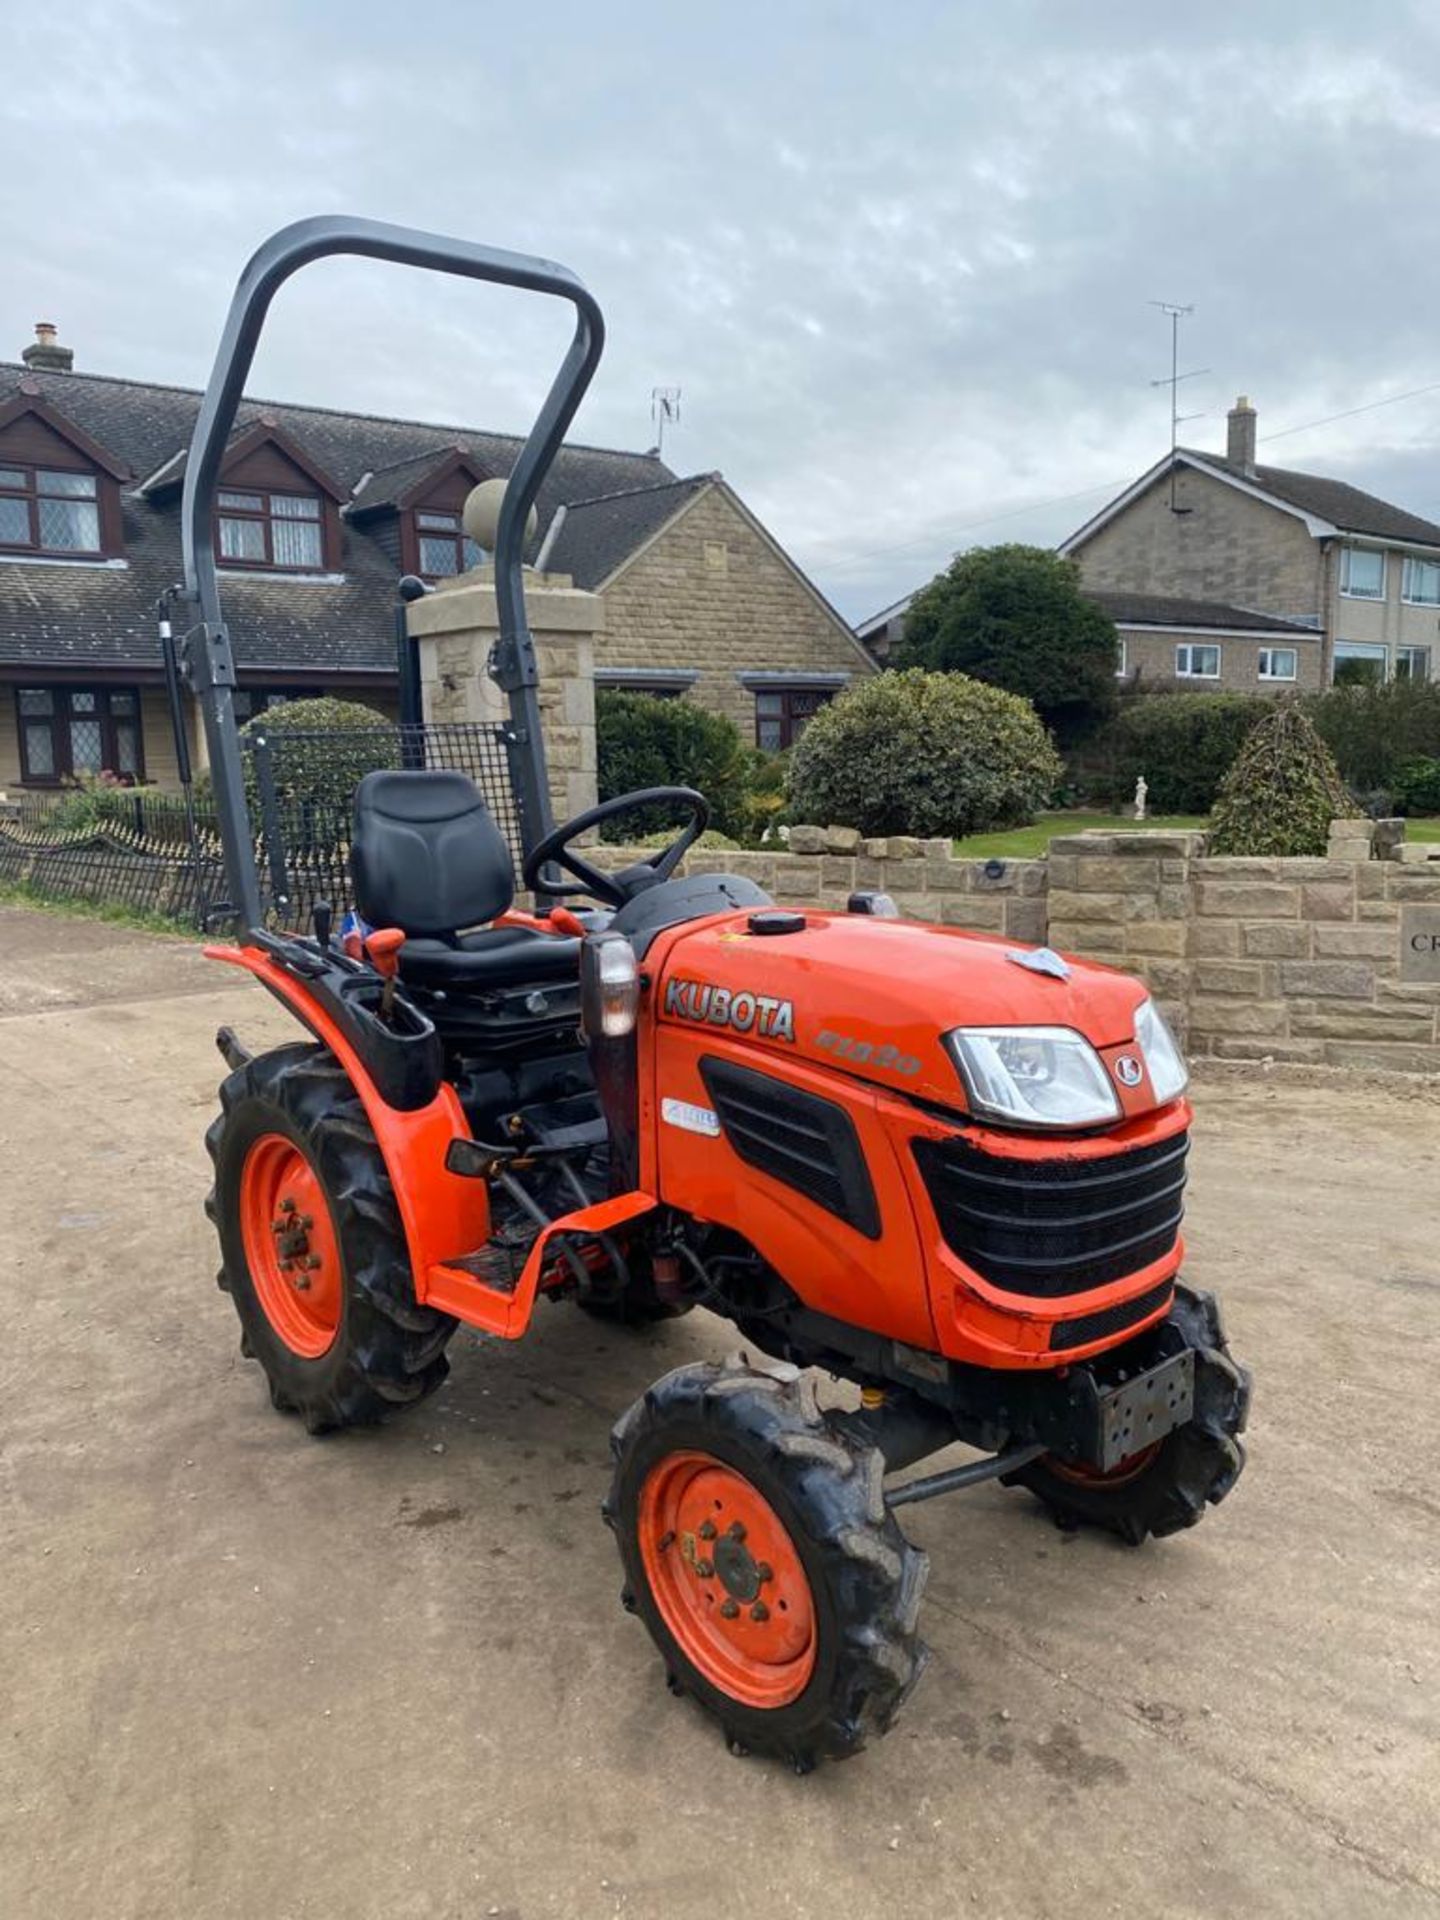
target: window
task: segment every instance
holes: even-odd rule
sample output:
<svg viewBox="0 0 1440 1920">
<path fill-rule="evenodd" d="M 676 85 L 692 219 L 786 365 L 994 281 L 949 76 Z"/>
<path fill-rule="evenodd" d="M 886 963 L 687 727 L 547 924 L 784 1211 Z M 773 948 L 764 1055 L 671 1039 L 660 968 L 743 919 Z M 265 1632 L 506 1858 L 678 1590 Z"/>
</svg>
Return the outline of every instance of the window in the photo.
<svg viewBox="0 0 1440 1920">
<path fill-rule="evenodd" d="M 1220 674 L 1221 650 L 1218 645 L 1181 644 L 1176 647 L 1176 677 L 1218 678 Z"/>
<path fill-rule="evenodd" d="M 801 735 L 810 718 L 833 698 L 834 688 L 785 688 L 756 691 L 756 744 L 764 751 L 779 751 L 789 748 Z"/>
<path fill-rule="evenodd" d="M 1124 677 L 1127 672 L 1127 638 L 1123 635 L 1119 635 L 1117 645 L 1117 656 L 1116 677 Z"/>
<path fill-rule="evenodd" d="M 1440 561 L 1428 561 L 1408 556 L 1404 559 L 1402 581 L 1402 597 L 1406 602 L 1429 606 L 1440 606 Z"/>
<path fill-rule="evenodd" d="M 233 697 L 233 711 L 237 724 L 242 724 L 260 713 L 295 700 L 306 700 L 322 697 L 322 690 L 314 688 L 289 688 L 283 689 L 261 688 L 236 688 Z"/>
<path fill-rule="evenodd" d="M 1395 678 L 1427 682 L 1431 676 L 1431 649 L 1427 647 L 1411 646 L 1397 647 L 1395 662 Z"/>
<path fill-rule="evenodd" d="M 217 553 L 220 560 L 233 565 L 267 567 L 282 570 L 319 570 L 323 564 L 322 508 L 319 497 L 247 490 L 223 490 L 218 494 Z"/>
<path fill-rule="evenodd" d="M 1384 682 L 1387 673 L 1388 653 L 1384 645 L 1337 640 L 1335 647 L 1334 681 L 1338 685 L 1377 683 Z"/>
<path fill-rule="evenodd" d="M 1297 678 L 1297 651 L 1292 648 L 1260 648 L 1258 659 L 1258 674 L 1261 679 L 1292 681 Z"/>
<path fill-rule="evenodd" d="M 29 549 L 40 553 L 98 555 L 102 549 L 96 475 L 89 473 L 55 471 L 25 467 L 0 466 L 0 549 Z"/>
<path fill-rule="evenodd" d="M 1345 596 L 1379 600 L 1385 597 L 1385 554 L 1380 550 L 1344 547 L 1341 554 L 1340 591 Z"/>
<path fill-rule="evenodd" d="M 138 692 L 132 689 L 43 687 L 18 689 L 16 698 L 23 781 L 36 784 L 54 784 L 82 773 L 107 771 L 138 782 L 144 778 L 143 745 Z"/>
<path fill-rule="evenodd" d="M 488 556 L 464 531 L 459 513 L 417 510 L 415 516 L 418 543 L 419 573 L 430 578 L 450 577 L 483 563 Z"/>
</svg>

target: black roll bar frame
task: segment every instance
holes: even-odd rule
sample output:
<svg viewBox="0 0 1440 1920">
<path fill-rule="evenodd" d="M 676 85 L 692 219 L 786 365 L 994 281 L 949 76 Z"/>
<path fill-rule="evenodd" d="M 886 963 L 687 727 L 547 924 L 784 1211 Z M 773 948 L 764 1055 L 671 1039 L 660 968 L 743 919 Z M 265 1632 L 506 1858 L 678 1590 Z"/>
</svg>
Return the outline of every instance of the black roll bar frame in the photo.
<svg viewBox="0 0 1440 1920">
<path fill-rule="evenodd" d="M 323 215 L 286 226 L 262 243 L 239 277 L 192 437 L 185 470 L 182 515 L 184 589 L 193 623 L 184 637 L 188 673 L 201 706 L 231 906 L 242 930 L 260 926 L 262 910 L 234 711 L 235 664 L 221 608 L 213 529 L 220 469 L 270 303 L 283 283 L 305 265 L 336 254 L 366 257 L 559 297 L 574 307 L 576 330 L 507 483 L 496 534 L 495 565 L 499 631 L 488 670 L 509 701 L 507 743 L 523 856 L 551 829 L 552 817 L 537 691 L 539 675 L 524 598 L 523 549 L 527 517 L 597 366 L 604 344 L 604 320 L 595 298 L 571 270 L 545 259 L 357 217 Z"/>
</svg>

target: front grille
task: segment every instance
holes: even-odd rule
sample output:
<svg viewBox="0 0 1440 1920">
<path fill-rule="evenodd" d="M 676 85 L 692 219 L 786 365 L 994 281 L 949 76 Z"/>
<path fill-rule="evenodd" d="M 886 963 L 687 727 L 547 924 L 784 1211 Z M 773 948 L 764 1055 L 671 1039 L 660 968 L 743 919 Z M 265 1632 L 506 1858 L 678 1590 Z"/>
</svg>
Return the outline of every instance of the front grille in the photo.
<svg viewBox="0 0 1440 1920">
<path fill-rule="evenodd" d="M 845 1108 L 763 1073 L 709 1056 L 701 1059 L 700 1072 L 727 1142 L 745 1162 L 785 1183 L 871 1239 L 879 1238 L 880 1220 L 874 1189 L 854 1125 Z"/>
<path fill-rule="evenodd" d="M 1057 1323 L 1053 1328 L 1050 1344 L 1052 1352 L 1070 1350 L 1107 1337 L 1139 1323 L 1168 1301 L 1175 1283 L 1172 1275 L 1137 1297 L 1087 1315 Z"/>
<path fill-rule="evenodd" d="M 1025 1159 L 994 1156 L 959 1138 L 914 1142 L 915 1154 L 947 1245 L 980 1276 L 1000 1288 L 1023 1295 L 1050 1298 L 1084 1292 L 1120 1279 L 1166 1256 L 1175 1246 L 1182 1215 L 1188 1135 L 1182 1132 L 1158 1144 L 1085 1160 L 1054 1158 Z"/>
</svg>

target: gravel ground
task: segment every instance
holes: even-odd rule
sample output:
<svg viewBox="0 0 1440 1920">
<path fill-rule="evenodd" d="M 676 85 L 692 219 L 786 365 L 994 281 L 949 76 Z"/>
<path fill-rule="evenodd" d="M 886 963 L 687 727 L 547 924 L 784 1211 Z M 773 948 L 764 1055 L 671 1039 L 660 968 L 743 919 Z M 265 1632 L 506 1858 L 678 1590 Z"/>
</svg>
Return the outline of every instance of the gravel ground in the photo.
<svg viewBox="0 0 1440 1920">
<path fill-rule="evenodd" d="M 1190 1235 L 1192 1277 L 1223 1292 L 1233 1345 L 1258 1376 L 1249 1470 L 1233 1497 L 1192 1534 L 1141 1550 L 1052 1530 L 1023 1495 L 989 1487 L 906 1515 L 934 1562 L 923 1622 L 934 1662 L 892 1736 L 856 1761 L 800 1781 L 760 1762 L 731 1760 L 710 1723 L 670 1697 L 643 1629 L 620 1612 L 614 1546 L 598 1520 L 610 1422 L 656 1373 L 732 1344 L 709 1315 L 625 1337 L 558 1310 L 514 1347 L 458 1336 L 452 1377 L 435 1401 L 380 1431 L 315 1441 L 272 1411 L 214 1276 L 202 1141 L 221 1067 L 210 1037 L 222 1019 L 256 1041 L 289 1037 L 283 1015 L 180 942 L 0 908 L 0 1127 L 3 1440 L 0 1444 L 0 1911 L 19 1920 L 195 1920 L 714 1915 L 1059 1917 L 1440 1915 L 1440 1402 L 1432 1379 L 1440 1305 L 1440 1107 L 1366 1083 L 1303 1084 L 1233 1075 L 1199 1085 Z"/>
</svg>

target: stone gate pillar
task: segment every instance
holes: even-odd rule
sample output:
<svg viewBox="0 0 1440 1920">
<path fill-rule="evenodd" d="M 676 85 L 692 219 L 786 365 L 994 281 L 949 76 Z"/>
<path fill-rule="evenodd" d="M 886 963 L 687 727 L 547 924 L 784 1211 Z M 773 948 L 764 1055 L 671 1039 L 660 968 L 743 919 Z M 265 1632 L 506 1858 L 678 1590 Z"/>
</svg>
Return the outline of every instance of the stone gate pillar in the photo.
<svg viewBox="0 0 1440 1920">
<path fill-rule="evenodd" d="M 594 684 L 594 641 L 604 624 L 604 606 L 597 595 L 575 589 L 568 575 L 531 573 L 526 578 L 526 600 L 540 674 L 539 695 L 552 805 L 556 820 L 563 820 L 593 805 L 597 795 Z M 506 697 L 487 675 L 486 666 L 498 629 L 493 567 L 485 566 L 440 583 L 434 592 L 408 605 L 408 630 L 418 644 L 423 710 L 427 723 L 502 722 L 508 717 Z"/>
</svg>

